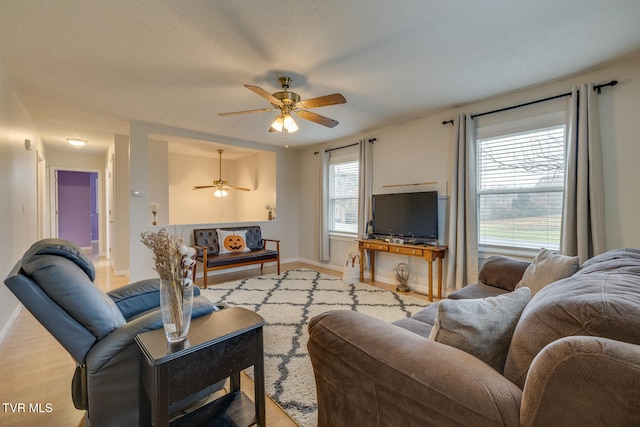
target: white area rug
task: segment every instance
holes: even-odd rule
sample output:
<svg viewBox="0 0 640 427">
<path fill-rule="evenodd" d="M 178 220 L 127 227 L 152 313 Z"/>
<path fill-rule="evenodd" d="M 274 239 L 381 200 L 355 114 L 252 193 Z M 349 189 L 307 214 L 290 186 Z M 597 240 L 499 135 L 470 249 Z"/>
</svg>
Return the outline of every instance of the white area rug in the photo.
<svg viewBox="0 0 640 427">
<path fill-rule="evenodd" d="M 365 284 L 346 284 L 339 278 L 306 269 L 290 270 L 280 275 L 267 275 L 212 286 L 201 292 L 214 303 L 247 308 L 261 315 L 267 321 L 264 329 L 265 381 L 267 394 L 301 427 L 315 427 L 317 423 L 317 403 L 314 376 L 307 349 L 308 333 L 307 326 L 312 317 L 329 310 L 355 310 L 388 322 L 410 316 L 428 305 L 428 301 L 384 290 Z M 253 379 L 252 368 L 246 373 Z"/>
</svg>

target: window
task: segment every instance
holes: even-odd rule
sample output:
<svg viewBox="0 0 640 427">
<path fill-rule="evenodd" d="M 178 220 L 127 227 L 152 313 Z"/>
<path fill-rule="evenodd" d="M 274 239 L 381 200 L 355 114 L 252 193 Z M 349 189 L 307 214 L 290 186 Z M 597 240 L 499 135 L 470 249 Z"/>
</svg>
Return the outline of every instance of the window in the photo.
<svg viewBox="0 0 640 427">
<path fill-rule="evenodd" d="M 478 178 L 477 183 L 478 207 L 478 236 L 479 244 L 515 248 L 525 248 L 538 249 L 542 247 L 559 250 L 564 184 L 565 158 L 565 125 L 563 124 L 478 139 Z"/>
<path fill-rule="evenodd" d="M 358 160 L 353 160 L 351 155 L 349 161 L 343 156 L 339 158 L 331 158 L 329 166 L 329 232 L 358 233 L 358 198 L 359 176 L 359 164 Z"/>
</svg>

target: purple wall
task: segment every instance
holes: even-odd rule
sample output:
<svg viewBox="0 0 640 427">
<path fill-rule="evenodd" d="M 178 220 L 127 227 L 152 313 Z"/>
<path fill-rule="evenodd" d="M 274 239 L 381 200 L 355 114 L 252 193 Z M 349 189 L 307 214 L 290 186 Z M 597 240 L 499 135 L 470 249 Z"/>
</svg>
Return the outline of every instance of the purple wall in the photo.
<svg viewBox="0 0 640 427">
<path fill-rule="evenodd" d="M 62 171 L 58 171 L 58 236 L 63 239 L 69 240 L 81 247 L 91 247 L 91 184 L 90 173 L 86 172 Z"/>
</svg>

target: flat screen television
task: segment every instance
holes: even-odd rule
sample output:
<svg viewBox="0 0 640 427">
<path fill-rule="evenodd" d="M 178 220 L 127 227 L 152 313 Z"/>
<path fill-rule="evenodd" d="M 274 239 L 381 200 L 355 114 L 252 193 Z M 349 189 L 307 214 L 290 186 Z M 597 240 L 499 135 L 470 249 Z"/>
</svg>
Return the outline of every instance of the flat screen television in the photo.
<svg viewBox="0 0 640 427">
<path fill-rule="evenodd" d="M 392 235 L 396 237 L 402 236 L 406 239 L 412 237 L 422 242 L 438 239 L 438 202 L 437 191 L 387 194 L 372 195 L 373 235 L 377 238 L 382 238 Z"/>
</svg>

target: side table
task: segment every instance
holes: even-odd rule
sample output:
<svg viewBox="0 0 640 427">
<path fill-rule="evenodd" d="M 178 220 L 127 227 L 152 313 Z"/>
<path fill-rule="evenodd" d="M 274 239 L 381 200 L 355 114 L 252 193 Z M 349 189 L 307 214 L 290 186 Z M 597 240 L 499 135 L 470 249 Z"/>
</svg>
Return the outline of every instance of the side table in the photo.
<svg viewBox="0 0 640 427">
<path fill-rule="evenodd" d="M 224 426 L 231 425 L 236 426 L 265 425 L 265 400 L 263 338 L 264 318 L 251 311 L 236 307 L 229 307 L 200 318 L 193 319 L 187 339 L 178 345 L 169 344 L 162 329 L 146 332 L 138 335 L 135 340 L 139 347 L 140 409 L 140 426 Z M 188 414 L 169 423 L 169 406 L 228 377 L 231 379 L 229 393 Z M 250 366 L 254 366 L 255 404 L 240 390 L 240 372 Z"/>
</svg>

